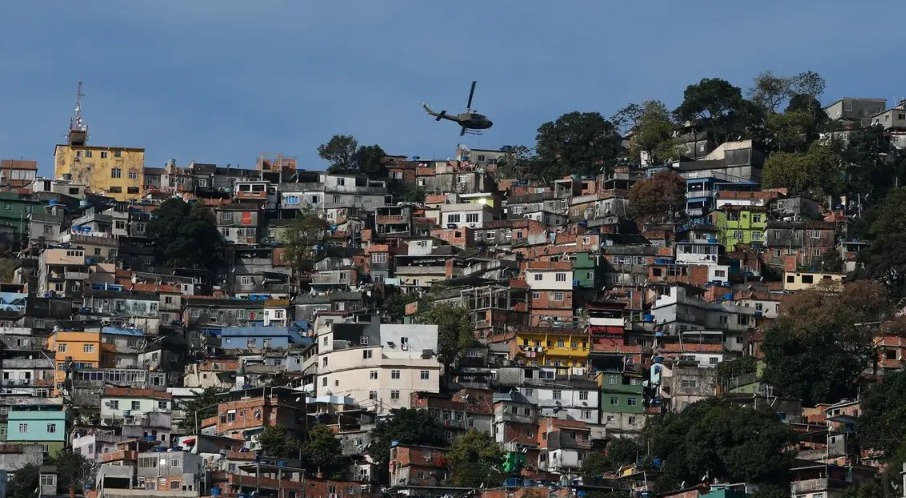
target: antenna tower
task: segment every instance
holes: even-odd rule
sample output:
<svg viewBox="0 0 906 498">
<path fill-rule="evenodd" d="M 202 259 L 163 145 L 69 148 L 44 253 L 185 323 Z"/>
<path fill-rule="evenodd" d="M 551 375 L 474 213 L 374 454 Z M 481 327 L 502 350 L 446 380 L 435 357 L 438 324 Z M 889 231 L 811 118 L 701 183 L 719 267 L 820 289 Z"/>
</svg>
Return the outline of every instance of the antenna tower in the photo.
<svg viewBox="0 0 906 498">
<path fill-rule="evenodd" d="M 76 105 L 70 121 L 70 127 L 68 135 L 70 145 L 85 146 L 88 136 L 88 127 L 84 122 L 82 116 L 82 99 L 84 96 L 82 89 L 82 82 L 78 81 Z"/>
</svg>

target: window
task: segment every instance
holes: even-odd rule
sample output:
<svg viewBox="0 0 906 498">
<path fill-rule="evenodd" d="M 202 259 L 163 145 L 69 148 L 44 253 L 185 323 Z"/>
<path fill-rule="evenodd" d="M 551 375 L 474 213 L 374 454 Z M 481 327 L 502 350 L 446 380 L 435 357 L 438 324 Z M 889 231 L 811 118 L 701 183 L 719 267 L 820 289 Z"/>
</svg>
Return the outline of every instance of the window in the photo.
<svg viewBox="0 0 906 498">
<path fill-rule="evenodd" d="M 561 400 L 562 394 L 561 390 L 553 390 L 552 393 L 552 399 L 557 400 Z"/>
<path fill-rule="evenodd" d="M 377 400 L 378 395 L 377 391 L 369 391 L 369 399 L 372 400 Z"/>
<path fill-rule="evenodd" d="M 371 380 L 377 380 L 378 378 L 378 371 L 376 370 L 371 370 L 369 375 Z"/>
<path fill-rule="evenodd" d="M 328 366 L 328 362 L 329 358 L 325 356 L 325 357 L 322 358 L 322 366 L 324 367 Z"/>
<path fill-rule="evenodd" d="M 802 275 L 801 279 L 803 284 L 810 284 L 814 283 L 814 279 L 813 275 Z"/>
<path fill-rule="evenodd" d="M 67 344 L 63 343 L 64 344 L 58 344 L 57 347 L 57 352 L 62 353 L 66 353 L 67 351 Z"/>
<path fill-rule="evenodd" d="M 588 399 L 588 391 L 579 391 L 579 400 L 582 401 L 587 401 Z"/>
<path fill-rule="evenodd" d="M 86 158 L 91 158 L 93 154 L 93 152 L 89 150 L 86 150 L 84 154 Z"/>
<path fill-rule="evenodd" d="M 709 360 L 709 364 L 712 365 L 717 365 L 719 362 L 719 358 L 717 357 L 710 357 Z"/>
<path fill-rule="evenodd" d="M 567 274 L 565 273 L 556 273 L 555 278 L 556 282 L 565 282 L 567 279 Z"/>
<path fill-rule="evenodd" d="M 84 344 L 83 347 L 83 352 L 86 353 L 93 353 L 95 349 L 94 344 Z"/>
<path fill-rule="evenodd" d="M 57 424 L 55 423 L 48 423 L 47 426 L 47 432 L 50 433 L 55 433 L 57 428 Z"/>
<path fill-rule="evenodd" d="M 111 178 L 118 179 L 122 177 L 122 169 L 118 168 L 112 168 L 111 171 Z"/>
<path fill-rule="evenodd" d="M 137 187 L 127 187 L 127 193 L 130 194 L 138 194 L 139 192 L 139 188 Z"/>
<path fill-rule="evenodd" d="M 340 186 L 345 186 L 345 178 L 338 178 L 337 181 L 337 185 Z"/>
<path fill-rule="evenodd" d="M 391 393 L 391 400 L 398 401 L 400 398 L 400 391 L 398 390 L 392 390 Z"/>
<path fill-rule="evenodd" d="M 762 233 L 763 232 L 755 231 L 751 233 L 751 237 L 753 241 L 758 241 L 762 240 Z"/>
<path fill-rule="evenodd" d="M 122 187 L 116 186 L 112 186 L 110 187 L 109 188 L 109 192 L 112 193 L 122 193 Z"/>
<path fill-rule="evenodd" d="M 24 433 L 28 432 L 28 424 L 26 423 L 20 423 L 19 426 L 19 433 Z"/>
<path fill-rule="evenodd" d="M 563 292 L 554 292 L 553 294 L 552 301 L 558 301 L 556 302 L 562 301 L 564 300 L 564 296 Z"/>
<path fill-rule="evenodd" d="M 43 487 L 56 487 L 55 476 L 54 474 L 40 474 L 40 485 Z"/>
<path fill-rule="evenodd" d="M 134 410 L 139 410 L 140 408 L 140 401 L 135 400 L 137 401 L 131 401 L 131 409 Z"/>
<path fill-rule="evenodd" d="M 466 223 L 478 223 L 479 219 L 479 215 L 476 213 L 467 213 L 466 216 Z"/>
<path fill-rule="evenodd" d="M 369 349 L 365 350 L 363 350 L 363 359 L 371 359 L 373 356 L 373 351 Z"/>
<path fill-rule="evenodd" d="M 360 345 L 368 345 L 369 341 L 369 337 L 367 336 L 361 336 L 360 339 Z"/>
<path fill-rule="evenodd" d="M 391 379 L 396 379 L 396 380 L 400 379 L 400 370 L 391 370 Z"/>
<path fill-rule="evenodd" d="M 459 223 L 461 219 L 460 215 L 458 214 L 451 214 L 449 215 L 448 216 L 448 223 Z"/>
<path fill-rule="evenodd" d="M 429 371 L 425 370 L 422 370 L 420 373 L 420 379 L 423 380 L 429 380 L 430 376 Z"/>
<path fill-rule="evenodd" d="M 240 279 L 240 285 L 245 286 L 249 286 L 254 285 L 254 280 L 252 276 L 241 276 Z"/>
<path fill-rule="evenodd" d="M 715 270 L 714 273 L 715 277 L 726 277 L 726 271 L 724 270 Z"/>
<path fill-rule="evenodd" d="M 108 152 L 104 151 L 101 151 L 100 155 L 101 159 L 106 159 L 108 156 Z"/>
<path fill-rule="evenodd" d="M 528 397 L 532 397 L 533 395 L 533 389 L 529 388 L 528 388 L 524 390 L 524 396 Z"/>
<path fill-rule="evenodd" d="M 535 273 L 533 278 L 535 282 L 536 281 L 542 281 L 543 279 L 543 275 L 539 273 Z"/>
<path fill-rule="evenodd" d="M 692 389 L 697 388 L 697 380 L 695 379 L 681 379 L 680 384 L 681 387 L 687 389 Z"/>
<path fill-rule="evenodd" d="M 738 230 L 734 230 L 736 231 L 733 231 L 732 235 L 735 240 L 741 240 L 743 239 L 743 235 L 742 231 Z"/>
<path fill-rule="evenodd" d="M 119 400 L 113 400 L 109 401 L 110 405 L 110 407 L 114 410 L 118 410 L 119 408 Z"/>
<path fill-rule="evenodd" d="M 371 257 L 371 262 L 374 264 L 385 264 L 387 261 L 387 254 L 385 253 L 374 253 Z"/>
<path fill-rule="evenodd" d="M 323 378 L 322 379 L 322 387 L 326 387 L 328 383 L 328 379 L 329 378 L 325 377 Z"/>
<path fill-rule="evenodd" d="M 532 292 L 532 299 L 535 300 L 539 300 L 541 297 L 541 293 L 536 291 Z"/>
</svg>

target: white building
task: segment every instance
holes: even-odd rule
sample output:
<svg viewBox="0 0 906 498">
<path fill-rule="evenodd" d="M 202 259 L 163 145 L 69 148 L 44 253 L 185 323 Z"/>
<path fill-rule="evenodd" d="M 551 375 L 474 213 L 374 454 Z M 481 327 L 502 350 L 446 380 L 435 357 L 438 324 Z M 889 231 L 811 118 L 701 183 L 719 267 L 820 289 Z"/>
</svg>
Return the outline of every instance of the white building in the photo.
<svg viewBox="0 0 906 498">
<path fill-rule="evenodd" d="M 347 396 L 366 408 L 373 408 L 379 414 L 387 414 L 392 408 L 410 408 L 413 391 L 439 393 L 441 366 L 436 357 L 438 334 L 438 325 L 381 324 L 377 321 L 367 322 L 344 322 L 334 316 L 318 317 L 315 326 L 318 344 L 317 371 L 315 386 L 317 396 Z"/>
<path fill-rule="evenodd" d="M 129 421 L 136 418 L 140 418 L 149 413 L 169 413 L 172 408 L 172 395 L 166 392 L 150 389 L 107 387 L 101 395 L 101 420 L 122 420 Z"/>
</svg>

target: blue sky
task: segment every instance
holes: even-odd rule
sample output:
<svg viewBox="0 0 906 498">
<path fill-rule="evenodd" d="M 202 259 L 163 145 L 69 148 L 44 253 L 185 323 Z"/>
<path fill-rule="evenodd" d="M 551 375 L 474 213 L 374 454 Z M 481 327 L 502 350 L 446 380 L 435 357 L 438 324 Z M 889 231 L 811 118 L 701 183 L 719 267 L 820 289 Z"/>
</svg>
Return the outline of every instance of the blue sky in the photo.
<svg viewBox="0 0 906 498">
<path fill-rule="evenodd" d="M 388 153 L 437 157 L 450 157 L 461 140 L 453 123 L 436 123 L 420 110 L 419 101 L 458 112 L 464 108 L 470 81 L 479 80 L 473 107 L 493 118 L 496 125 L 483 136 L 467 136 L 463 141 L 475 148 L 495 148 L 507 144 L 533 144 L 538 125 L 571 111 L 598 111 L 608 117 L 627 103 L 658 97 L 672 107 L 680 103 L 684 87 L 705 77 L 723 77 L 746 90 L 755 74 L 769 68 L 781 74 L 814 69 L 828 80 L 825 102 L 844 96 L 886 97 L 889 101 L 905 96 L 904 69 L 896 59 L 906 38 L 898 15 L 901 5 L 893 1 L 872 2 L 870 7 L 851 1 L 673 1 L 615 2 L 600 0 L 462 0 L 455 2 L 415 0 L 335 0 L 327 2 L 292 0 L 165 0 L 151 1 L 49 0 L 4 3 L 0 48 L 0 157 L 38 159 L 42 175 L 52 175 L 52 146 L 64 139 L 79 79 L 85 82 L 84 112 L 92 144 L 146 147 L 146 165 L 157 166 L 174 157 L 181 166 L 193 160 L 252 167 L 259 152 L 273 152 L 297 157 L 305 169 L 323 169 L 315 148 L 336 133 L 352 134 L 363 144 L 381 144 Z"/>
</svg>

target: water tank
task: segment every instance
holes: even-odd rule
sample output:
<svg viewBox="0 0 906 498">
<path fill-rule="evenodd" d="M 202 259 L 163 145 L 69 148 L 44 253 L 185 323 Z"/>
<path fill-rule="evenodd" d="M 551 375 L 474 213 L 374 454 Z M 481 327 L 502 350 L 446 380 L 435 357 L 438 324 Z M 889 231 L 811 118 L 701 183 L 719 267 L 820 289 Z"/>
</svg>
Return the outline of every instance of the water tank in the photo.
<svg viewBox="0 0 906 498">
<path fill-rule="evenodd" d="M 221 489 L 218 487 L 212 487 L 210 490 L 210 495 L 213 497 L 217 497 L 221 496 Z"/>
</svg>

